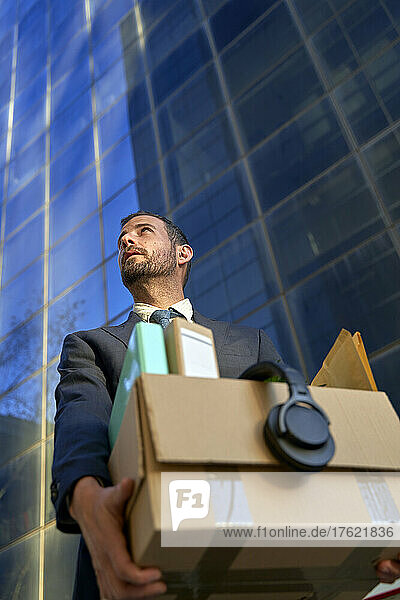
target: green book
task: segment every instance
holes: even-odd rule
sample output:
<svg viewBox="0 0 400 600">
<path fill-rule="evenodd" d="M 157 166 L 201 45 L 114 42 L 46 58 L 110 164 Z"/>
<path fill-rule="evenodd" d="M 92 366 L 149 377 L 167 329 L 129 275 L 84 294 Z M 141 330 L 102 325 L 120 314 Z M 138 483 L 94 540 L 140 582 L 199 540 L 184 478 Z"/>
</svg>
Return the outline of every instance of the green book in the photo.
<svg viewBox="0 0 400 600">
<path fill-rule="evenodd" d="M 132 387 L 137 377 L 142 373 L 168 374 L 168 365 L 165 346 L 163 330 L 161 325 L 152 323 L 140 322 L 134 328 L 130 338 L 119 381 L 109 423 L 109 438 L 111 449 L 114 445 L 121 425 Z"/>
</svg>

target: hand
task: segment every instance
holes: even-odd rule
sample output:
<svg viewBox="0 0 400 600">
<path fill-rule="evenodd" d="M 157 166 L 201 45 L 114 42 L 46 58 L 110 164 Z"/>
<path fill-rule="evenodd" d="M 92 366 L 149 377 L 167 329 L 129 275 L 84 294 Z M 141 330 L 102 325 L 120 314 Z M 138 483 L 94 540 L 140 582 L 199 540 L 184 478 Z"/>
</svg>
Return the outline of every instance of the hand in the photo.
<svg viewBox="0 0 400 600">
<path fill-rule="evenodd" d="M 110 600 L 128 600 L 160 595 L 166 592 L 166 584 L 160 580 L 162 574 L 158 568 L 141 568 L 133 563 L 128 552 L 125 538 L 123 533 L 124 511 L 125 506 L 133 491 L 134 480 L 125 478 L 116 486 L 103 488 L 94 477 L 84 477 L 78 481 L 75 487 L 70 505 L 71 516 L 78 522 L 89 551 L 100 591 L 100 598 Z"/>
<path fill-rule="evenodd" d="M 397 560 L 382 560 L 375 566 L 376 572 L 380 582 L 385 583 L 393 583 L 396 579 L 400 577 L 400 552 L 397 556 Z"/>
</svg>

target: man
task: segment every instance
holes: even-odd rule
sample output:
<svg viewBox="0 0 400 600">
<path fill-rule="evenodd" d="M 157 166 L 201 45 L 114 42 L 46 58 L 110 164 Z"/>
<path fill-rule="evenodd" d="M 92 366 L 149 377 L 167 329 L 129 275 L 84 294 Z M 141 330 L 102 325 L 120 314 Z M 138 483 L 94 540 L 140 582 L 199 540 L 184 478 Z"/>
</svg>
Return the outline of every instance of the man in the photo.
<svg viewBox="0 0 400 600">
<path fill-rule="evenodd" d="M 58 528 L 67 532 L 81 532 L 85 541 L 80 544 L 74 595 L 75 600 L 96 600 L 100 598 L 110 600 L 153 597 L 165 592 L 166 587 L 157 568 L 140 569 L 130 559 L 122 531 L 124 507 L 133 490 L 133 481 L 126 479 L 116 486 L 112 486 L 107 466 L 110 451 L 108 441 L 108 422 L 128 342 L 134 325 L 141 320 L 151 321 L 155 310 L 173 308 L 182 316 L 213 329 L 221 377 L 236 377 L 249 366 L 261 360 L 281 360 L 272 343 L 263 331 L 231 325 L 206 318 L 193 309 L 189 300 L 184 298 L 183 288 L 188 278 L 193 251 L 181 230 L 168 220 L 157 215 L 140 211 L 121 220 L 122 227 L 118 242 L 121 279 L 134 298 L 134 309 L 126 322 L 118 326 L 101 328 L 68 335 L 65 339 L 59 367 L 61 378 L 56 391 L 57 406 L 53 471 L 52 498 L 56 508 Z M 381 581 L 391 582 L 400 575 L 400 561 L 381 561 L 376 570 Z"/>
<path fill-rule="evenodd" d="M 53 468 L 52 499 L 56 507 L 57 525 L 64 532 L 81 532 L 85 541 L 80 544 L 74 595 L 75 600 L 126 599 L 156 596 L 165 592 L 166 587 L 157 568 L 140 569 L 130 559 L 122 531 L 124 507 L 133 490 L 133 482 L 127 479 L 112 487 L 107 467 L 110 450 L 108 440 L 108 422 L 128 342 L 135 324 L 141 320 L 154 320 L 156 310 L 173 308 L 181 317 L 192 320 L 213 330 L 221 377 L 237 377 L 248 367 L 261 360 L 281 360 L 271 341 L 263 331 L 212 320 L 198 313 L 184 295 L 183 289 L 188 277 L 193 251 L 182 231 L 166 218 L 141 211 L 130 215 L 121 221 L 122 228 L 118 241 L 119 254 L 118 259 L 123 283 L 133 295 L 134 307 L 126 322 L 118 326 L 78 332 L 65 337 L 59 368 L 61 379 L 56 391 L 57 411 L 55 422 L 55 442 Z"/>
</svg>

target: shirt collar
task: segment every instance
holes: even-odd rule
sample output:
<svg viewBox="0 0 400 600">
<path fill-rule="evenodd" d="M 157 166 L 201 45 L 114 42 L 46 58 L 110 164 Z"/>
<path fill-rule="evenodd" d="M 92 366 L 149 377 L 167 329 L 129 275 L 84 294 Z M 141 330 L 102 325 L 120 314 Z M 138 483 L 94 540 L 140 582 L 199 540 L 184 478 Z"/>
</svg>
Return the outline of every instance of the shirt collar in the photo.
<svg viewBox="0 0 400 600">
<path fill-rule="evenodd" d="M 160 307 L 155 306 L 144 303 L 135 303 L 133 307 L 133 312 L 137 314 L 143 321 L 149 322 L 150 317 L 155 310 L 160 310 Z M 193 308 L 190 299 L 186 298 L 170 306 L 174 308 L 184 316 L 189 322 L 193 322 Z"/>
</svg>

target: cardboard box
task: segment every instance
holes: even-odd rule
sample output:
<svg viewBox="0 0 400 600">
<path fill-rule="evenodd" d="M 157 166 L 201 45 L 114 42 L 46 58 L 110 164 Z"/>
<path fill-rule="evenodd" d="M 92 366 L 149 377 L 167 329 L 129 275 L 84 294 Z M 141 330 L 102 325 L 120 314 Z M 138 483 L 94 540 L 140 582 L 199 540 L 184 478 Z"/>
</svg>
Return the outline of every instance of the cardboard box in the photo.
<svg viewBox="0 0 400 600">
<path fill-rule="evenodd" d="M 212 330 L 195 323 L 189 323 L 186 319 L 178 318 L 174 318 L 164 331 L 169 369 L 169 373 L 195 377 L 219 378 L 219 370 Z"/>
<path fill-rule="evenodd" d="M 169 548 L 161 547 L 161 472 L 196 472 L 201 480 L 210 471 L 235 471 L 256 522 L 286 522 L 290 511 L 304 522 L 373 522 L 373 511 L 368 494 L 368 483 L 364 491 L 352 470 L 388 471 L 378 487 L 378 498 L 383 487 L 389 495 L 394 512 L 400 510 L 400 479 L 389 471 L 400 471 L 400 423 L 385 393 L 310 387 L 311 396 L 327 411 L 336 445 L 336 452 L 328 468 L 321 474 L 307 474 L 307 485 L 266 489 L 246 482 L 243 472 L 288 471 L 270 452 L 263 441 L 262 428 L 271 407 L 287 399 L 286 384 L 224 379 L 215 380 L 143 374 L 136 381 L 109 464 L 110 472 L 115 483 L 126 475 L 136 480 L 135 493 L 127 508 L 127 533 L 134 560 L 141 565 L 155 564 L 161 568 L 168 585 L 168 597 L 219 600 L 227 598 L 278 599 L 359 600 L 377 584 L 373 563 L 386 550 L 389 557 L 397 553 L 387 542 L 382 548 L 361 546 L 312 547 L 283 547 Z M 213 514 L 195 522 L 196 527 L 209 527 Z M 314 486 L 316 475 L 324 477 L 324 485 Z M 266 486 L 265 479 L 260 476 L 260 486 Z"/>
</svg>

